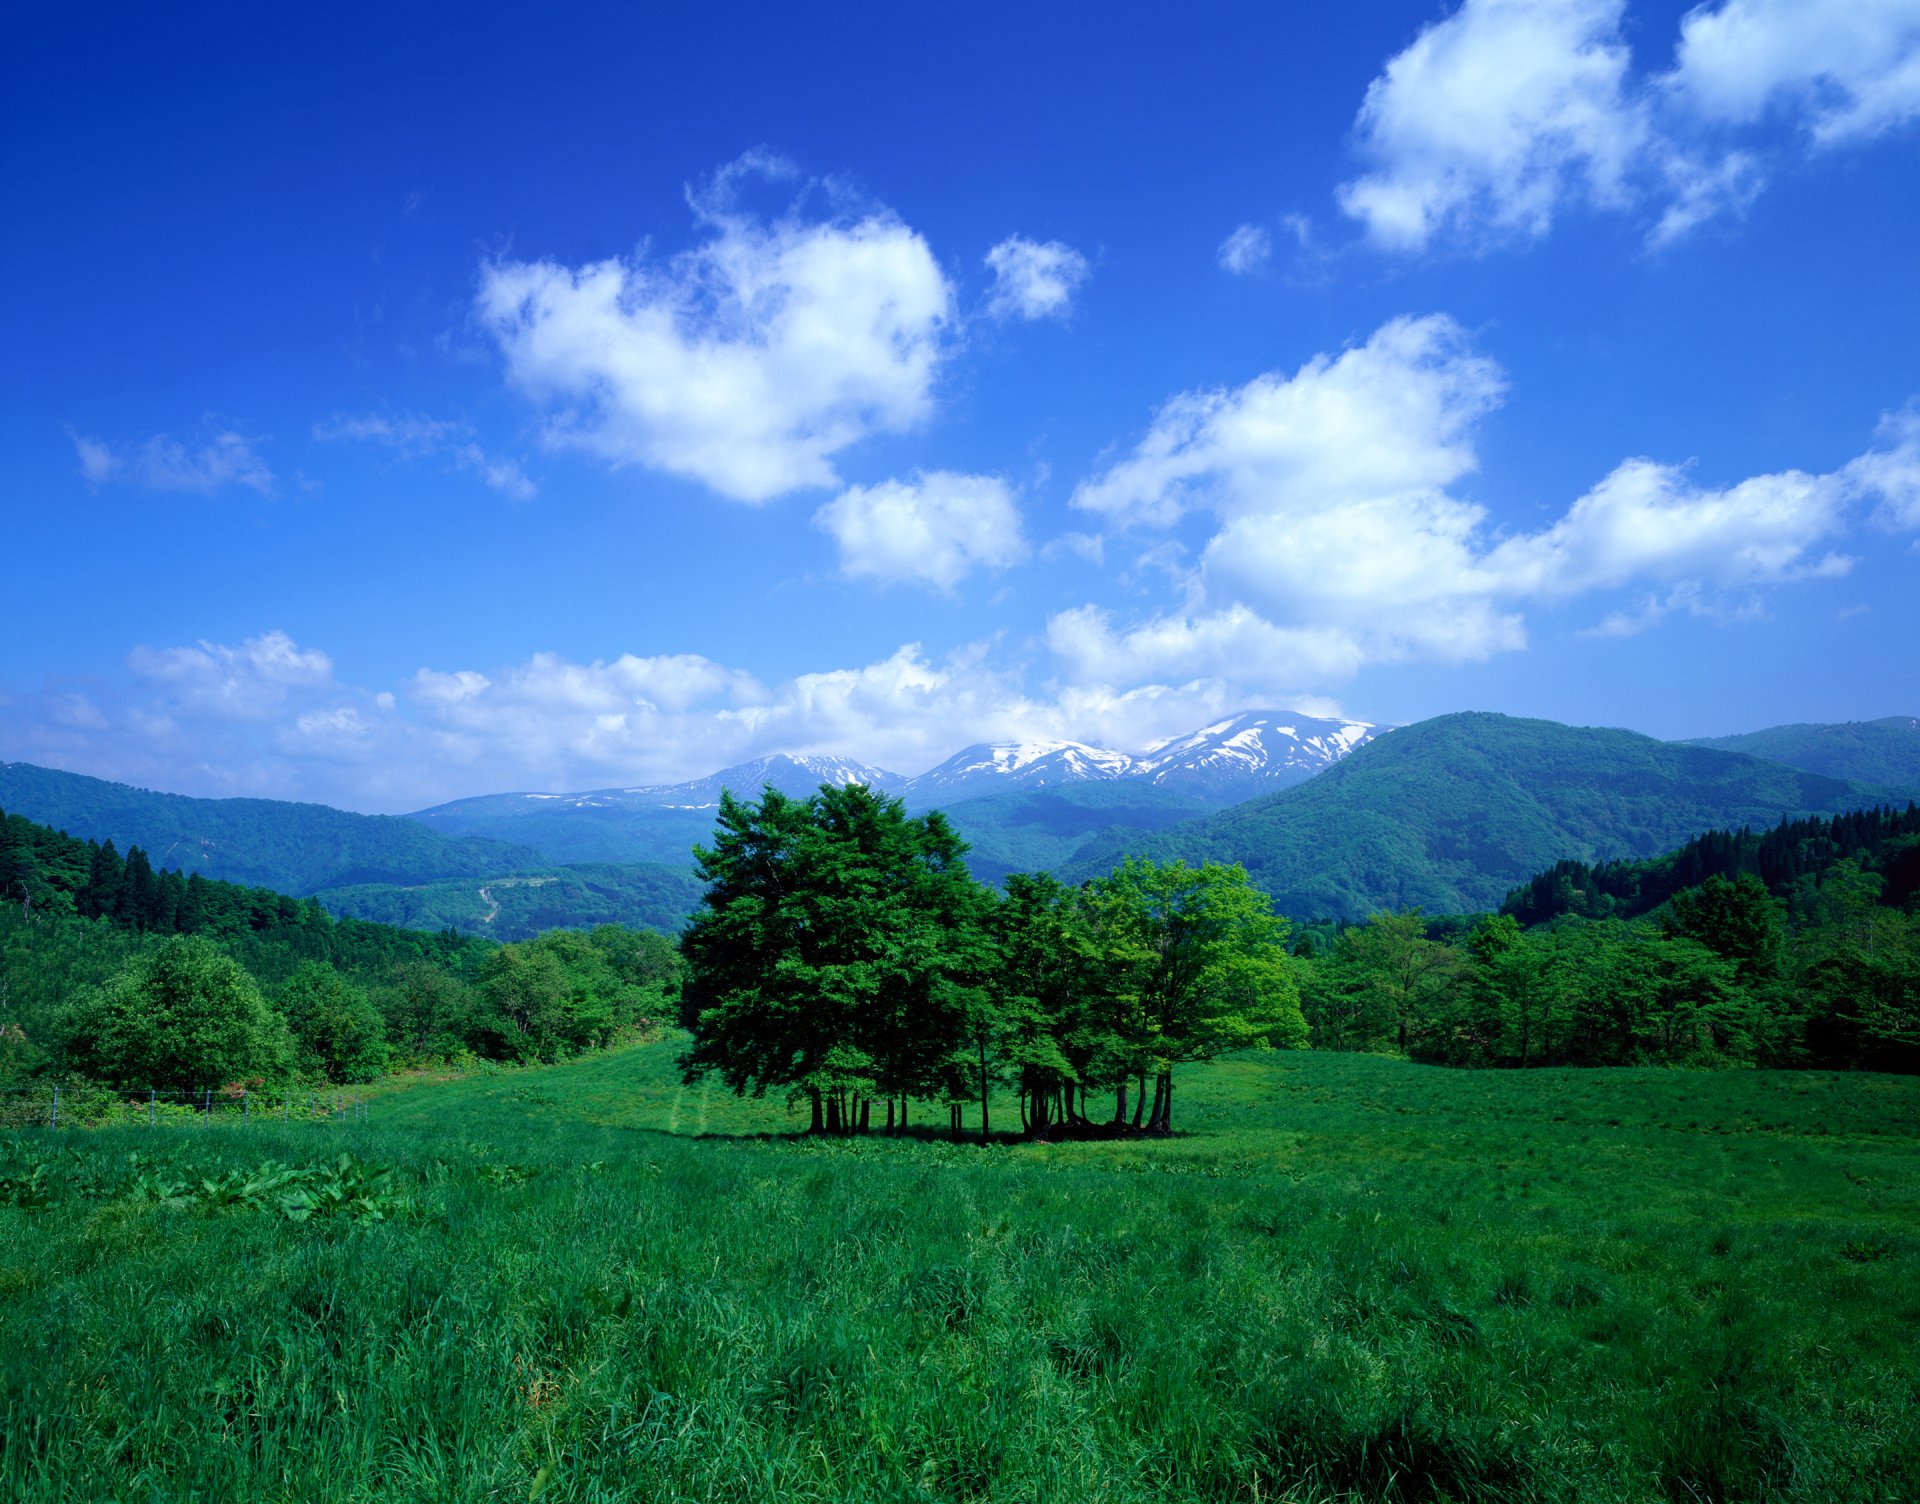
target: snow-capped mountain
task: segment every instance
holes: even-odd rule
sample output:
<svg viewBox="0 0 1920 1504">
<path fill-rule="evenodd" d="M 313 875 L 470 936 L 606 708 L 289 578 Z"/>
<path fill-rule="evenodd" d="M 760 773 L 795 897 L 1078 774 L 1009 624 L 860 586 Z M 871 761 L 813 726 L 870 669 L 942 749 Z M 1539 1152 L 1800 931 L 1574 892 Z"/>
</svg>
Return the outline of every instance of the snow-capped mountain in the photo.
<svg viewBox="0 0 1920 1504">
<path fill-rule="evenodd" d="M 1377 735 L 1382 728 L 1363 722 L 1310 717 L 1284 712 L 1251 710 L 1154 745 L 1136 760 L 1137 773 L 1157 784 L 1199 786 L 1209 794 L 1226 799 L 1243 799 L 1305 781 Z"/>
<path fill-rule="evenodd" d="M 977 743 L 906 783 L 904 793 L 915 806 L 950 803 L 981 795 L 1073 783 L 1129 777 L 1137 771 L 1136 760 L 1123 752 L 1093 747 L 1079 742 L 1054 740 L 1019 743 Z"/>
<path fill-rule="evenodd" d="M 1304 781 L 1379 733 L 1367 723 L 1259 711 L 1242 713 L 1158 744 L 1139 755 L 1063 739 L 973 745 L 913 779 L 842 757 L 774 754 L 683 783 L 560 793 L 513 793 L 464 798 L 411 816 L 448 835 L 484 836 L 536 846 L 561 861 L 686 861 L 693 845 L 711 836 L 714 810 L 724 789 L 751 800 L 769 785 L 790 796 L 805 797 L 824 784 L 862 783 L 906 799 L 911 809 L 949 808 L 991 795 L 1049 792 L 1075 785 L 1110 784 L 1138 790 L 1142 803 L 1188 811 L 1222 806 Z"/>
<path fill-rule="evenodd" d="M 785 794 L 801 797 L 816 793 L 823 784 L 838 786 L 860 782 L 887 793 L 897 793 L 910 781 L 898 774 L 836 756 L 774 754 L 731 767 L 708 777 L 681 784 L 623 791 L 661 807 L 702 808 L 717 806 L 723 788 L 742 798 L 755 798 L 768 784 Z"/>
<path fill-rule="evenodd" d="M 822 784 L 865 783 L 888 792 L 897 792 L 909 781 L 900 775 L 840 757 L 776 754 L 737 765 L 700 779 L 672 785 L 653 785 L 564 793 L 518 793 L 490 795 L 455 801 L 410 816 L 429 823 L 446 823 L 450 818 L 483 814 L 494 819 L 519 813 L 550 815 L 569 810 L 708 810 L 717 806 L 723 788 L 743 798 L 755 798 L 768 784 L 786 794 L 803 797 L 817 791 Z"/>
</svg>

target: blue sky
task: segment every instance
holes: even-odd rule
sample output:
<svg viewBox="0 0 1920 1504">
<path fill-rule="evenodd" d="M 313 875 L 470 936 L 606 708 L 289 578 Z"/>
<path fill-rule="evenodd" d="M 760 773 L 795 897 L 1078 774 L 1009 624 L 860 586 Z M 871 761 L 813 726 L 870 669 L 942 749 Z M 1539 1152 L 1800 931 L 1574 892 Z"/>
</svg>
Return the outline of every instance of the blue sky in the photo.
<svg viewBox="0 0 1920 1504">
<path fill-rule="evenodd" d="M 1176 6 L 336 8 L 309 18 L 245 7 L 14 17 L 4 58 L 0 466 L 12 611 L 0 639 L 0 755 L 198 794 L 251 793 L 395 812 L 470 793 L 669 781 L 774 750 L 839 752 L 913 774 L 971 740 L 1064 735 L 1132 750 L 1240 707 L 1288 706 L 1393 723 L 1473 707 L 1680 736 L 1914 712 L 1920 616 L 1920 0 L 1719 0 L 1697 8 L 1604 0 L 1472 0 L 1463 6 Z"/>
</svg>

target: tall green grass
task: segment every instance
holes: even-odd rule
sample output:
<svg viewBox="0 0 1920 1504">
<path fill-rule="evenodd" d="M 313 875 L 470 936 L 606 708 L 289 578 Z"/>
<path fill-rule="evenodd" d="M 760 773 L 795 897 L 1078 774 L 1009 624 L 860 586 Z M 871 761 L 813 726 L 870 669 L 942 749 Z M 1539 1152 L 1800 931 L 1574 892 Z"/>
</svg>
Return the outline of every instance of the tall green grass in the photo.
<svg viewBox="0 0 1920 1504">
<path fill-rule="evenodd" d="M 1250 1056 L 1180 1079 L 1176 1140 L 956 1147 L 937 1139 L 798 1142 L 781 1107 L 678 1084 L 665 1043 L 541 1070 L 442 1082 L 380 1096 L 364 1124 L 104 1130 L 0 1139 L 0 1494 L 18 1500 L 1184 1500 L 1907 1500 L 1920 1496 L 1920 1154 L 1920 1083 L 1890 1077 L 1752 1073 L 1448 1072 L 1353 1056 Z M 270 1160 L 309 1190 L 339 1183 L 342 1151 L 356 1192 L 299 1221 L 276 1200 Z"/>
</svg>

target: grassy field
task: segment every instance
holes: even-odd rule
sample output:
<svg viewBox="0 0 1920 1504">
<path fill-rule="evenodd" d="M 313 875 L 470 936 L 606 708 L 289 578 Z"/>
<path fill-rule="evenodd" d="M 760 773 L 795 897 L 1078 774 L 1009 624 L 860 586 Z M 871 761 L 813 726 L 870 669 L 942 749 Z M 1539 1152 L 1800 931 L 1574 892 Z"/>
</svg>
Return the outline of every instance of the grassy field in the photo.
<svg viewBox="0 0 1920 1504">
<path fill-rule="evenodd" d="M 1173 1141 L 964 1147 L 926 1141 L 796 1142 L 782 1108 L 677 1084 L 667 1042 L 539 1070 L 417 1085 L 375 1098 L 366 1123 L 22 1133 L 0 1138 L 0 1495 L 10 1500 L 1582 1500 L 1911 1500 L 1920 1496 L 1920 1080 L 1741 1072 L 1452 1072 L 1366 1057 L 1248 1057 L 1181 1077 Z"/>
</svg>

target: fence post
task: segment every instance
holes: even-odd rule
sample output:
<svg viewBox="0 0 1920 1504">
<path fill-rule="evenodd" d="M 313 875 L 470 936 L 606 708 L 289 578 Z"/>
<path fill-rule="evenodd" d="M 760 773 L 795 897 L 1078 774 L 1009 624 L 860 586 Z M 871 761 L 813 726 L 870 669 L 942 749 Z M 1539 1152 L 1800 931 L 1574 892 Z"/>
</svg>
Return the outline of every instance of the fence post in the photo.
<svg viewBox="0 0 1920 1504">
<path fill-rule="evenodd" d="M 204 1119 L 205 1123 L 210 1123 L 211 1113 L 211 1087 L 205 1089 L 204 1100 Z"/>
<path fill-rule="evenodd" d="M 250 1122 L 250 1089 L 243 1085 L 243 1125 Z"/>
<path fill-rule="evenodd" d="M 149 1116 L 149 1125 L 151 1129 L 156 1126 L 156 1119 L 155 1090 L 150 1087 Z"/>
<path fill-rule="evenodd" d="M 57 1081 L 53 1084 L 52 1097 L 52 1105 L 50 1121 L 50 1128 L 57 1129 L 58 1123 L 58 1105 L 59 1091 Z"/>
<path fill-rule="evenodd" d="M 283 1114 L 283 1123 L 290 1123 L 290 1107 L 291 1095 L 289 1089 L 284 1093 Z"/>
</svg>

